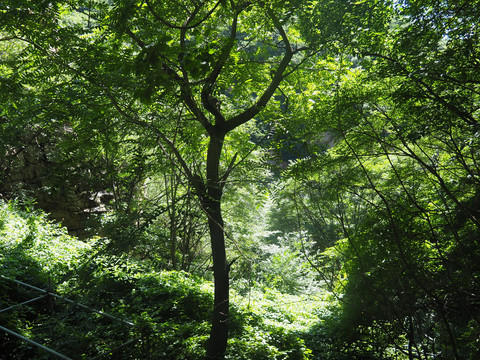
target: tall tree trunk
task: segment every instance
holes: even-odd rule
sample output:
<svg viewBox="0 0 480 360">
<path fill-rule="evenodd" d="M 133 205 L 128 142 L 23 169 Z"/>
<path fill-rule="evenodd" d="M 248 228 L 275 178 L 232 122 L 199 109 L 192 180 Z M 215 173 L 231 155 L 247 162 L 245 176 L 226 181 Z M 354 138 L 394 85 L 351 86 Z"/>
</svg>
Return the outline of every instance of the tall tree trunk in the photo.
<svg viewBox="0 0 480 360">
<path fill-rule="evenodd" d="M 219 173 L 220 159 L 223 145 L 224 133 L 214 136 L 211 134 L 207 158 L 207 172 L 206 197 L 204 200 L 204 204 L 208 217 L 209 228 L 213 261 L 214 281 L 214 303 L 212 325 L 207 350 L 207 359 L 223 359 L 226 351 L 228 336 L 229 314 L 229 266 L 226 259 L 224 226 L 221 207 L 222 191 L 223 184 L 220 182 Z"/>
<path fill-rule="evenodd" d="M 219 203 L 214 212 L 209 214 L 209 226 L 211 241 L 213 259 L 214 281 L 214 303 L 212 325 L 207 350 L 207 359 L 224 359 L 225 352 L 227 347 L 229 318 L 229 270 L 226 257 L 223 228 L 218 225 L 223 225 L 220 205 Z M 212 199 L 212 202 L 216 200 Z"/>
</svg>

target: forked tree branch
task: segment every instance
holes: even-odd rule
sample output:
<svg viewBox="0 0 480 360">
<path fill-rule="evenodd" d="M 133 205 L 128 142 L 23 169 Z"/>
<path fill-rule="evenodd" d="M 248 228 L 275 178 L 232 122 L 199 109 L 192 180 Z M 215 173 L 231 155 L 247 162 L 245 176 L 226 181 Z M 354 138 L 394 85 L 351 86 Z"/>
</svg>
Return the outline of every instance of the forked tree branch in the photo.
<svg viewBox="0 0 480 360">
<path fill-rule="evenodd" d="M 285 53 L 273 76 L 271 81 L 267 88 L 260 97 L 255 104 L 241 113 L 228 120 L 226 124 L 226 131 L 228 132 L 247 122 L 257 115 L 267 104 L 277 89 L 280 83 L 285 77 L 284 73 L 290 63 L 294 53 L 285 30 L 279 20 L 270 8 L 266 7 L 265 10 L 272 21 L 274 26 L 280 34 L 285 45 Z"/>
<path fill-rule="evenodd" d="M 166 26 L 173 29 L 182 30 L 192 29 L 200 25 L 208 19 L 221 3 L 224 0 L 218 0 L 212 9 L 210 9 L 204 17 L 197 22 L 193 24 L 185 24 L 185 23 L 180 26 L 174 24 L 168 21 L 157 13 L 153 8 L 149 0 L 146 0 L 146 3 L 149 10 L 154 17 L 156 19 Z M 207 0 L 200 5 L 196 7 L 193 13 L 196 15 L 199 11 L 205 4 Z"/>
</svg>

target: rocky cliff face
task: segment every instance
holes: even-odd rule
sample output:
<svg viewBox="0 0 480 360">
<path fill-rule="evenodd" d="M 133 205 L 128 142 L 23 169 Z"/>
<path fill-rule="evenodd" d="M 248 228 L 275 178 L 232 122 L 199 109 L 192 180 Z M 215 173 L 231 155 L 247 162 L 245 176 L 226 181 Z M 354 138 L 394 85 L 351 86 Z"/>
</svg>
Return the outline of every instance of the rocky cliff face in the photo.
<svg viewBox="0 0 480 360">
<path fill-rule="evenodd" d="M 5 146 L 0 157 L 0 197 L 7 198 L 33 198 L 36 202 L 36 206 L 50 213 L 51 218 L 62 223 L 73 235 L 86 236 L 93 215 L 106 211 L 106 205 L 113 199 L 112 195 L 101 190 L 97 180 L 95 185 L 88 184 L 88 170 L 79 169 L 83 174 L 76 176 L 76 169 L 69 167 L 67 163 L 59 161 L 51 144 L 40 136 L 36 135 L 24 138 L 23 141 L 19 141 L 20 146 Z"/>
</svg>

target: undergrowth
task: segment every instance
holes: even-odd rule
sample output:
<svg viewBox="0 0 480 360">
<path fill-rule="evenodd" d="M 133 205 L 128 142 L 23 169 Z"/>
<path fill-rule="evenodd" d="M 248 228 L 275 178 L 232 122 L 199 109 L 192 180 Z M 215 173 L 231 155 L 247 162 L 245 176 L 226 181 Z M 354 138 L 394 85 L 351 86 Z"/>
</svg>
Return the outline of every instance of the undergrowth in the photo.
<svg viewBox="0 0 480 360">
<path fill-rule="evenodd" d="M 213 289 L 212 283 L 185 272 L 151 270 L 142 263 L 133 261 L 126 255 L 114 256 L 102 251 L 102 239 L 93 239 L 83 242 L 68 235 L 65 229 L 53 223 L 42 213 L 25 204 L 0 201 L 0 269 L 3 276 L 0 280 L 0 309 L 43 295 L 9 279 L 16 279 L 44 289 L 50 289 L 57 294 L 82 304 L 84 308 L 61 298 L 49 297 L 0 313 L 0 325 L 74 359 L 90 359 L 103 353 L 103 358 L 126 359 L 203 359 L 205 346 L 208 338 Z M 322 299 L 304 295 L 298 296 L 284 294 L 274 289 L 252 289 L 244 297 L 232 290 L 230 336 L 226 360 L 254 360 L 267 359 L 304 360 L 313 358 L 313 354 L 305 343 L 304 335 L 318 320 L 318 310 L 324 306 Z M 0 330 L 0 352 L 9 359 L 48 359 L 50 355 L 34 346 Z M 106 316 L 91 309 L 100 310 L 111 317 Z"/>
</svg>

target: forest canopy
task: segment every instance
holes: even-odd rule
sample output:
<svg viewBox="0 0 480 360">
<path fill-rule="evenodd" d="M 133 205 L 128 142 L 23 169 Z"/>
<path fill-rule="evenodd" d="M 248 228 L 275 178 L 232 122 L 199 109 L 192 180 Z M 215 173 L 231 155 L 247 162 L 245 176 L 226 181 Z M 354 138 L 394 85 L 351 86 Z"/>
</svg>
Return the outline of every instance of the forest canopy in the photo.
<svg viewBox="0 0 480 360">
<path fill-rule="evenodd" d="M 236 0 L 116 1 L 91 0 L 87 1 L 4 1 L 0 7 L 0 222 L 1 274 L 0 321 L 3 352 L 14 359 L 43 358 L 41 350 L 30 348 L 11 332 L 40 341 L 69 357 L 92 358 L 100 354 L 127 359 L 474 359 L 480 357 L 480 166 L 480 87 L 479 1 L 295 0 L 269 2 Z M 33 295 L 20 289 L 17 280 L 132 321 L 133 328 L 91 320 L 67 307 L 56 310 L 41 301 L 3 312 Z M 75 315 L 87 336 L 59 337 L 57 324 L 72 323 Z M 105 333 L 112 342 L 97 342 Z M 47 324 L 35 333 L 31 325 Z"/>
</svg>

